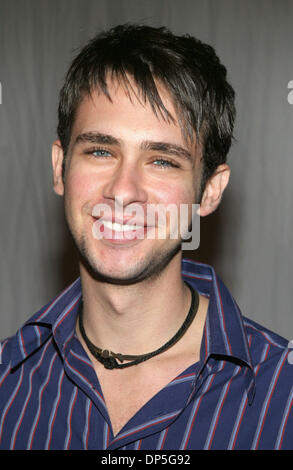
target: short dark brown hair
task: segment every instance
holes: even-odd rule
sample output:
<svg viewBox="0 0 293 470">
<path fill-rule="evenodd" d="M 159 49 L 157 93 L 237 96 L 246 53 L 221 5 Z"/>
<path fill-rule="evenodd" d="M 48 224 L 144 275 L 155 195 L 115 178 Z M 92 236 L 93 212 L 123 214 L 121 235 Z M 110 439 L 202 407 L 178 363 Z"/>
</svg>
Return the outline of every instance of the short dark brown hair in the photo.
<svg viewBox="0 0 293 470">
<path fill-rule="evenodd" d="M 226 79 L 226 69 L 221 63 L 212 47 L 189 35 L 177 36 L 164 27 L 157 28 L 144 25 L 127 24 L 117 26 L 96 36 L 86 44 L 74 59 L 68 71 L 61 91 L 58 112 L 59 121 L 57 131 L 65 156 L 68 149 L 73 125 L 77 108 L 83 97 L 90 94 L 94 89 L 99 89 L 111 100 L 107 86 L 107 74 L 130 87 L 129 76 L 133 79 L 143 100 L 149 102 L 155 114 L 159 113 L 167 120 L 172 119 L 161 99 L 155 82 L 161 82 L 172 97 L 177 115 L 184 135 L 191 138 L 195 133 L 202 145 L 203 165 L 202 188 L 218 165 L 225 162 L 232 141 L 235 116 L 234 91 Z"/>
</svg>

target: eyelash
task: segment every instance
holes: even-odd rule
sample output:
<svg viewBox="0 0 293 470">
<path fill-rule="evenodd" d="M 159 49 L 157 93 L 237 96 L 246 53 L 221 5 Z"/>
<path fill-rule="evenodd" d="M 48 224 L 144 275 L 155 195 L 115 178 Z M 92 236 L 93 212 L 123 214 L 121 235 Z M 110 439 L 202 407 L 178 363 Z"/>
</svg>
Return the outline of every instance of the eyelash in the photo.
<svg viewBox="0 0 293 470">
<path fill-rule="evenodd" d="M 176 164 L 170 160 L 165 158 L 157 158 L 153 160 L 153 164 L 155 162 L 160 162 L 164 164 L 162 165 L 154 165 L 160 167 L 162 168 L 160 169 L 173 168 L 179 168 L 179 165 Z M 97 148 L 90 149 L 85 151 L 85 154 L 90 155 L 91 155 L 95 158 L 109 158 L 108 156 L 104 155 L 97 156 L 93 155 L 96 152 L 100 152 L 106 154 L 110 154 L 111 156 L 111 152 L 103 148 L 101 148 L 95 147 Z M 165 164 L 167 163 L 168 165 L 166 166 Z"/>
<path fill-rule="evenodd" d="M 92 155 L 96 158 L 95 155 L 93 155 L 95 152 L 109 153 L 107 154 L 111 153 L 107 150 L 102 148 L 94 148 L 92 149 L 87 150 L 86 149 L 85 154 L 90 155 Z M 100 157 L 108 158 L 104 156 L 106 155 L 102 155 L 102 156 L 99 157 L 102 158 Z"/>
<path fill-rule="evenodd" d="M 164 164 L 165 165 L 155 165 L 157 166 L 161 166 L 161 168 L 166 168 L 169 167 L 174 168 L 178 168 L 178 165 L 175 164 L 171 161 L 167 159 L 163 158 L 158 158 L 154 160 L 154 162 L 159 161 L 159 162 L 163 162 Z M 166 167 L 165 163 L 166 163 L 169 165 Z"/>
</svg>

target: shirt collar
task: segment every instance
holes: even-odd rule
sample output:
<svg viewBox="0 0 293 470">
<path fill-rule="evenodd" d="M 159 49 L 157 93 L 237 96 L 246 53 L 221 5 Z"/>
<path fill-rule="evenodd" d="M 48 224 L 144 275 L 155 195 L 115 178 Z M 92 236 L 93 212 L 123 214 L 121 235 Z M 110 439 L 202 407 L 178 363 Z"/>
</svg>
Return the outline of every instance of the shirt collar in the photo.
<svg viewBox="0 0 293 470">
<path fill-rule="evenodd" d="M 201 361 L 204 366 L 211 356 L 220 357 L 236 361 L 247 367 L 246 380 L 246 385 L 249 401 L 254 397 L 254 373 L 248 345 L 247 337 L 245 332 L 241 313 L 235 301 L 225 286 L 215 273 L 214 269 L 208 265 L 185 259 L 182 262 L 182 274 L 184 279 L 201 294 L 209 297 L 209 304 L 201 349 Z M 20 328 L 14 338 L 12 361 L 11 367 L 15 367 L 43 344 L 52 334 L 61 354 L 66 354 L 67 346 L 75 331 L 76 318 L 81 300 L 81 283 L 79 277 L 59 295 L 41 309 Z"/>
<path fill-rule="evenodd" d="M 81 298 L 81 285 L 80 278 L 78 278 L 56 297 L 34 314 L 17 332 L 14 338 L 11 367 L 15 367 L 35 351 L 53 334 L 55 342 L 61 354 L 64 355 L 66 351 L 66 347 L 72 337 L 75 333 L 75 324 Z"/>
<path fill-rule="evenodd" d="M 201 353 L 200 360 L 203 365 L 207 363 L 210 357 L 214 357 L 233 361 L 239 365 L 246 367 L 246 387 L 249 403 L 253 400 L 255 389 L 255 376 L 247 338 L 240 309 L 226 287 L 217 275 L 211 266 L 185 259 L 182 262 L 182 272 L 183 278 L 201 294 L 209 297 L 209 304 L 201 348 Z"/>
</svg>

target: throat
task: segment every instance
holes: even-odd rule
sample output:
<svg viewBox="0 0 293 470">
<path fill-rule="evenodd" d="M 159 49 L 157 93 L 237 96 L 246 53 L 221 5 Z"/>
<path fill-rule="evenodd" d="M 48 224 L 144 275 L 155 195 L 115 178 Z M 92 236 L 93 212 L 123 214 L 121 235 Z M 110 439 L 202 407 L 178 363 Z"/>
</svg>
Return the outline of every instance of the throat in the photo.
<svg viewBox="0 0 293 470">
<path fill-rule="evenodd" d="M 82 337 L 87 347 L 93 356 L 107 369 L 122 369 L 137 365 L 150 359 L 155 356 L 164 352 L 177 343 L 181 339 L 192 323 L 198 310 L 199 304 L 199 296 L 197 292 L 186 283 L 191 293 L 191 301 L 188 313 L 183 323 L 177 332 L 163 345 L 151 352 L 139 355 L 126 355 L 108 350 L 102 349 L 94 344 L 89 338 L 85 330 L 83 323 L 83 307 L 82 302 L 79 314 L 79 329 Z"/>
</svg>

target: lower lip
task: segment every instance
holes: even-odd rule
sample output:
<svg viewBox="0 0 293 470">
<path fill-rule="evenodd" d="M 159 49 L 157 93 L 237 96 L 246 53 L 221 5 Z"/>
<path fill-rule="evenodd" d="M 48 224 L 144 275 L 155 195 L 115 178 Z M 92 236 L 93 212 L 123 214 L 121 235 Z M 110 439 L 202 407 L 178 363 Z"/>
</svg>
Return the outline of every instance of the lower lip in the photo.
<svg viewBox="0 0 293 470">
<path fill-rule="evenodd" d="M 101 220 L 101 222 L 97 219 L 94 218 L 94 229 L 93 227 L 94 238 L 106 240 L 114 244 L 128 244 L 134 241 L 139 241 L 145 239 L 147 235 L 148 230 L 153 227 L 142 227 L 135 230 L 130 230 L 119 232 L 111 229 L 105 226 Z"/>
</svg>

